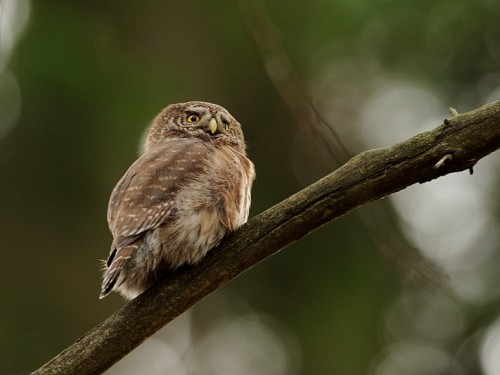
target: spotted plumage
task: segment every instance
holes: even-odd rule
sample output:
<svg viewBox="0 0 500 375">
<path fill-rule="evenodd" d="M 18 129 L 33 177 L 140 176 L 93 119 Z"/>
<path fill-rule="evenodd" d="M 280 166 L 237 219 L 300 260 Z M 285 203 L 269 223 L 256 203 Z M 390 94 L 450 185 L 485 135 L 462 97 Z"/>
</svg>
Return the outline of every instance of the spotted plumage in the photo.
<svg viewBox="0 0 500 375">
<path fill-rule="evenodd" d="M 109 257 L 106 263 L 100 297 L 104 297 L 113 290 L 118 290 L 125 298 L 133 298 L 149 287 L 165 273 L 184 264 L 193 264 L 199 262 L 209 250 L 216 246 L 228 232 L 233 231 L 247 221 L 250 204 L 250 191 L 255 175 L 253 163 L 246 157 L 246 148 L 240 124 L 223 107 L 205 102 L 190 102 L 167 106 L 155 119 L 149 130 L 145 141 L 144 152 L 132 165 L 118 183 L 111 194 L 108 209 L 108 221 L 113 240 Z"/>
</svg>

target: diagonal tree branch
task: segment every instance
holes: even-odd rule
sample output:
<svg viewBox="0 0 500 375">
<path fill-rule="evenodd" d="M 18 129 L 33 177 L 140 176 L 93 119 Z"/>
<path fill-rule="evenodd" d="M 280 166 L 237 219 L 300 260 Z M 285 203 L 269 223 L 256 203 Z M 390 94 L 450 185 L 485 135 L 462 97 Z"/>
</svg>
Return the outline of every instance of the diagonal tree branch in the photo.
<svg viewBox="0 0 500 375">
<path fill-rule="evenodd" d="M 238 0 L 240 11 L 248 33 L 254 41 L 262 63 L 273 86 L 295 120 L 296 124 L 307 133 L 312 135 L 318 145 L 322 146 L 340 166 L 352 157 L 340 138 L 335 128 L 340 128 L 341 124 L 331 125 L 319 110 L 295 71 L 291 60 L 279 35 L 279 31 L 272 21 L 267 13 L 265 3 L 261 0 L 248 1 Z M 397 226 L 387 218 L 387 211 L 392 209 L 392 205 L 385 203 L 383 211 L 380 205 L 372 205 L 367 209 L 358 212 L 359 217 L 367 230 L 373 242 L 379 249 L 382 254 L 395 263 L 399 272 L 418 281 L 423 285 L 434 289 L 442 283 L 445 278 L 441 270 L 429 260 L 424 257 L 421 252 L 410 244 Z"/>
<path fill-rule="evenodd" d="M 465 114 L 454 116 L 432 131 L 423 133 L 391 147 L 363 152 L 332 173 L 253 218 L 236 232 L 224 240 L 218 248 L 209 253 L 200 265 L 179 270 L 132 301 L 126 304 L 104 322 L 96 327 L 38 370 L 32 374 L 100 374 L 173 319 L 212 292 L 261 261 L 314 230 L 362 205 L 403 189 L 413 184 L 426 182 L 449 173 L 471 170 L 478 160 L 500 148 L 500 100 Z"/>
</svg>

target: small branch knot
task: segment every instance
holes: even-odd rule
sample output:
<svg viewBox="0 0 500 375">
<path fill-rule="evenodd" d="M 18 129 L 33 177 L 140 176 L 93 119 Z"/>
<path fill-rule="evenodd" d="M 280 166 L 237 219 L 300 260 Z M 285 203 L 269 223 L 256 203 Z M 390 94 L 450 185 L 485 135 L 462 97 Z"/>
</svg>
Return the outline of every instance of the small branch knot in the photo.
<svg viewBox="0 0 500 375">
<path fill-rule="evenodd" d="M 449 110 L 451 117 L 452 118 L 453 118 L 459 115 L 456 109 L 455 109 L 451 107 L 450 106 Z M 445 125 L 449 125 L 451 124 L 451 120 L 447 118 L 443 120 Z"/>
<path fill-rule="evenodd" d="M 433 168 L 435 169 L 439 169 L 440 168 L 446 163 L 449 161 L 453 160 L 453 155 L 449 153 L 447 154 L 446 154 L 435 164 Z"/>
</svg>

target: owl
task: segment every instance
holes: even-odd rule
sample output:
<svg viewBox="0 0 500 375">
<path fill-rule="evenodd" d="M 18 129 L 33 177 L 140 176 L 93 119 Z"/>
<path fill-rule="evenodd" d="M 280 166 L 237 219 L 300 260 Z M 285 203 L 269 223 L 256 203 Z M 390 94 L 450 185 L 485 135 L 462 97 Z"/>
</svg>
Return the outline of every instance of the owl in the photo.
<svg viewBox="0 0 500 375">
<path fill-rule="evenodd" d="M 100 299 L 114 290 L 119 292 L 127 299 L 134 298 L 157 281 L 166 273 L 184 264 L 194 264 L 200 261 L 208 251 L 217 246 L 226 234 L 233 231 L 247 221 L 251 199 L 251 187 L 255 177 L 254 165 L 246 156 L 246 147 L 241 126 L 229 112 L 221 106 L 205 102 L 195 101 L 167 106 L 154 120 L 147 133 L 144 143 L 144 152 L 130 167 L 119 181 L 112 192 L 108 207 L 107 217 L 113 240 L 109 256 L 105 264 Z"/>
</svg>

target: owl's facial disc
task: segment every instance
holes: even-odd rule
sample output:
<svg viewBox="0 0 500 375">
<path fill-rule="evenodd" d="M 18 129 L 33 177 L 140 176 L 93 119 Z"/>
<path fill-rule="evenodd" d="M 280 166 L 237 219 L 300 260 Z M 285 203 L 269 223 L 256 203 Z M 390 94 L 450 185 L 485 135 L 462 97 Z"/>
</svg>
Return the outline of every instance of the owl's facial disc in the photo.
<svg viewBox="0 0 500 375">
<path fill-rule="evenodd" d="M 228 132 L 230 127 L 230 122 L 226 115 L 218 111 L 211 111 L 210 109 L 198 106 L 196 107 L 191 106 L 185 110 L 184 117 L 187 124 L 212 135 L 224 134 Z"/>
</svg>

